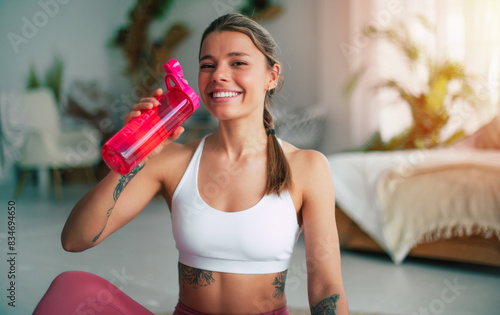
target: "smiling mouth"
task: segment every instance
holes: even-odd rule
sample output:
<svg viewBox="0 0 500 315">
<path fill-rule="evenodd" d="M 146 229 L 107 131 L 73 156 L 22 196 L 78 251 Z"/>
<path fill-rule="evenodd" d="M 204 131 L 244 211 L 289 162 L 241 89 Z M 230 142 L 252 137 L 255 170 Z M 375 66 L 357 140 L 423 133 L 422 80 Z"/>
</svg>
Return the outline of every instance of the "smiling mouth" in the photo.
<svg viewBox="0 0 500 315">
<path fill-rule="evenodd" d="M 211 93 L 212 98 L 217 99 L 229 98 L 237 96 L 241 94 L 241 92 L 213 92 L 215 93 Z"/>
</svg>

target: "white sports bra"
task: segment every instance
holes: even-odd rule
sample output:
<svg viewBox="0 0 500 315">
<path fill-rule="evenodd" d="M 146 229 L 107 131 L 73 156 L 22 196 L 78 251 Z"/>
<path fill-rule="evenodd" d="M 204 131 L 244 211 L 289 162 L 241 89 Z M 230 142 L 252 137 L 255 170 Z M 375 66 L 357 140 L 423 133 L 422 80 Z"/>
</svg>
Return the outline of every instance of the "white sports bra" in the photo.
<svg viewBox="0 0 500 315">
<path fill-rule="evenodd" d="M 245 210 L 234 212 L 224 212 L 211 207 L 200 196 L 197 181 L 200 161 L 206 137 L 200 143 L 191 160 L 173 195 L 171 213 L 173 232 L 181 263 L 195 268 L 220 272 L 243 274 L 263 274 L 280 272 L 288 269 L 296 241 L 301 231 L 298 223 L 294 204 L 288 191 L 283 192 L 280 196 L 274 194 L 266 195 L 255 205 Z"/>
</svg>

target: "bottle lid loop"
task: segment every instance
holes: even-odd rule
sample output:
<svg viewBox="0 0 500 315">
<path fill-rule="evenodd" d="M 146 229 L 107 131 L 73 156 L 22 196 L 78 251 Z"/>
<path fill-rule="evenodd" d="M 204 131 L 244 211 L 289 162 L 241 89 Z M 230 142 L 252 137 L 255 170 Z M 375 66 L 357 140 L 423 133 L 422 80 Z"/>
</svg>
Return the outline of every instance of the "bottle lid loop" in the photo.
<svg viewBox="0 0 500 315">
<path fill-rule="evenodd" d="M 182 92 L 190 102 L 193 107 L 193 113 L 199 106 L 199 97 L 195 91 L 188 85 L 188 81 L 183 78 L 183 72 L 179 61 L 174 59 L 170 59 L 164 66 L 166 72 L 165 79 L 165 83 L 167 88 L 167 92 L 174 89 Z"/>
</svg>

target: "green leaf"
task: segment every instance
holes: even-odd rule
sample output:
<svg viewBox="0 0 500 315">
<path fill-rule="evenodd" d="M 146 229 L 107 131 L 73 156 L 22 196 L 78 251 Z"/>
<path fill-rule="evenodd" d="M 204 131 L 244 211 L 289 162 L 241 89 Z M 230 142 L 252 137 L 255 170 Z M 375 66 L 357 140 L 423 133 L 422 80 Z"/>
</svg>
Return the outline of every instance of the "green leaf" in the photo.
<svg viewBox="0 0 500 315">
<path fill-rule="evenodd" d="M 364 75 L 366 68 L 367 67 L 363 66 L 355 72 L 354 73 L 354 74 L 349 77 L 342 90 L 342 94 L 346 97 L 350 97 L 358 84 L 362 76 Z"/>
<path fill-rule="evenodd" d="M 31 63 L 30 67 L 27 85 L 26 88 L 28 89 L 32 89 L 36 88 L 40 86 L 40 81 L 37 76 L 35 66 L 32 64 Z"/>
<path fill-rule="evenodd" d="M 64 65 L 61 58 L 57 55 L 45 75 L 45 85 L 51 88 L 54 92 L 57 102 L 60 100 L 60 93 L 62 82 L 63 71 Z"/>
</svg>

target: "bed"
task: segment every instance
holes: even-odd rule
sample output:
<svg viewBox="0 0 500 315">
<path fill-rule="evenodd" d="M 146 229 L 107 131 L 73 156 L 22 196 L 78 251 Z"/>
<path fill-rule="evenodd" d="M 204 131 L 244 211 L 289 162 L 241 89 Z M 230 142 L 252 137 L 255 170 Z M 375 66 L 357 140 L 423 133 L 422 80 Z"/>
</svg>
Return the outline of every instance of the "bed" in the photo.
<svg viewBox="0 0 500 315">
<path fill-rule="evenodd" d="M 496 118 L 471 136 L 451 147 L 427 150 L 413 150 L 378 152 L 350 152 L 334 154 L 328 157 L 334 181 L 337 206 L 337 223 L 341 248 L 386 252 L 396 264 L 401 264 L 409 256 L 500 266 L 500 118 Z"/>
</svg>

